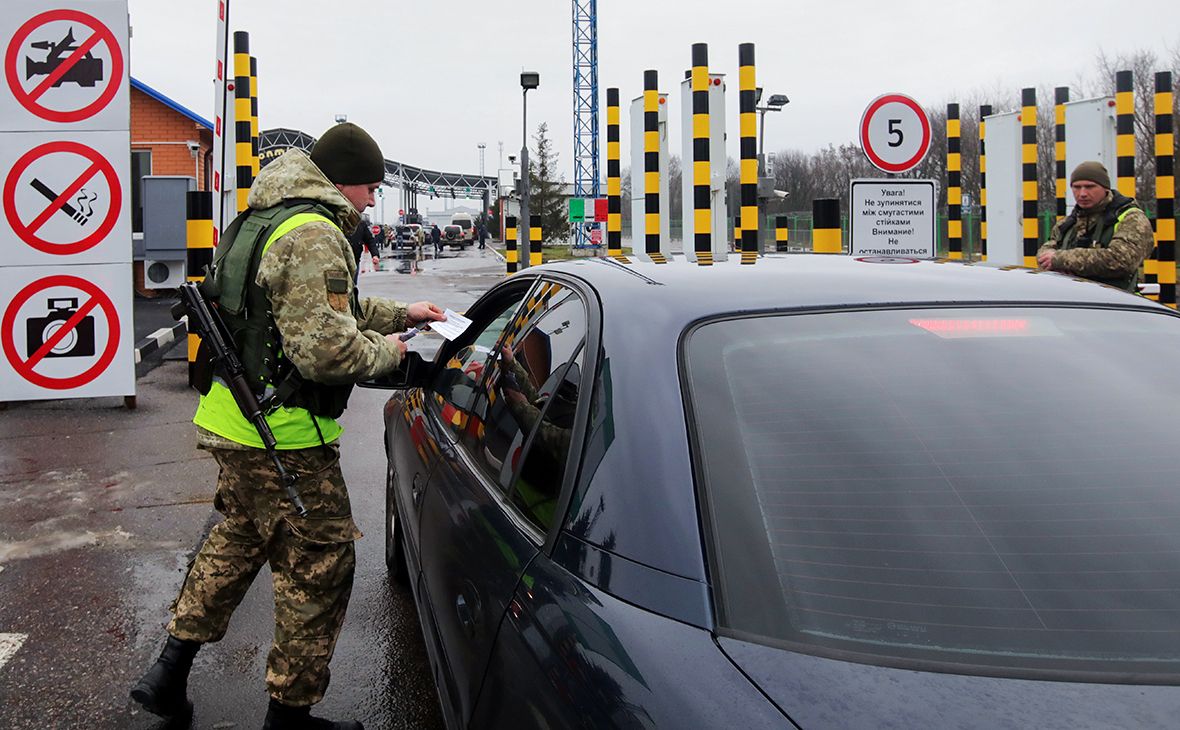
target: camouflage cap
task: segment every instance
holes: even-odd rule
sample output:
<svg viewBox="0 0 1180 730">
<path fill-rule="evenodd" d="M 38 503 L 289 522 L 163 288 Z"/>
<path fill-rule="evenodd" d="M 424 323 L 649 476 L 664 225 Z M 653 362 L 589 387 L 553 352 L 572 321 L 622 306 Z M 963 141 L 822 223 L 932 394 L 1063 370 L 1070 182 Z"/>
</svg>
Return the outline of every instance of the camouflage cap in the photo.
<svg viewBox="0 0 1180 730">
<path fill-rule="evenodd" d="M 1087 181 L 1095 183 L 1104 188 L 1109 189 L 1111 188 L 1110 176 L 1106 168 L 1099 161 L 1086 161 L 1078 165 L 1070 176 L 1070 184 L 1080 181 Z"/>
<path fill-rule="evenodd" d="M 332 183 L 341 185 L 368 184 L 380 182 L 385 178 L 384 157 L 374 139 L 360 127 L 350 122 L 345 122 L 336 125 L 327 130 L 313 146 L 310 155 L 312 160 Z"/>
</svg>

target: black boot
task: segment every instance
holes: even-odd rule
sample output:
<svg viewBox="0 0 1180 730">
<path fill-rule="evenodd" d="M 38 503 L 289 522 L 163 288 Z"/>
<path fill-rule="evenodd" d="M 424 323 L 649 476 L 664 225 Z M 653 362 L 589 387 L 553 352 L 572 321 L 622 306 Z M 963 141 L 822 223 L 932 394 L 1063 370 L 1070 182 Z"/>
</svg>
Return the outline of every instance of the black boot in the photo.
<svg viewBox="0 0 1180 730">
<path fill-rule="evenodd" d="M 201 646 L 199 642 L 183 640 L 170 636 L 158 660 L 137 683 L 131 691 L 131 697 L 148 711 L 162 717 L 174 717 L 190 711 L 191 707 L 187 699 L 187 680 L 194 657 Z"/>
<path fill-rule="evenodd" d="M 310 716 L 310 706 L 295 707 L 283 704 L 271 697 L 268 707 L 268 712 L 264 723 L 263 730 L 363 730 L 363 725 L 357 721 L 333 721 Z"/>
</svg>

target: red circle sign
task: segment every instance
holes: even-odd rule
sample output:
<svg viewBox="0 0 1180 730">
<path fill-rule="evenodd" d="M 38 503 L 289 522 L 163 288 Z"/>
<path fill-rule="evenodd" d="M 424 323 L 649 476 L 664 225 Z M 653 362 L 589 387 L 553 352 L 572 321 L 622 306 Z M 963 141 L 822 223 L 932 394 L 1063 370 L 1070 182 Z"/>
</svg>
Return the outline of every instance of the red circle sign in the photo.
<svg viewBox="0 0 1180 730">
<path fill-rule="evenodd" d="M 86 13 L 69 9 L 58 9 L 41 13 L 27 21 L 16 31 L 7 48 L 4 61 L 6 81 L 15 99 L 27 110 L 40 118 L 53 122 L 69 123 L 81 121 L 95 115 L 107 106 L 117 93 L 122 83 L 124 63 L 121 49 L 115 36 L 101 21 Z M 28 90 L 23 87 L 19 70 L 20 50 L 29 36 L 38 28 L 54 21 L 78 22 L 94 31 L 87 39 L 78 39 L 76 48 L 68 49 L 69 54 L 37 85 Z M 93 101 L 77 109 L 58 110 L 50 108 L 39 102 L 43 95 L 60 80 L 99 43 L 105 43 L 110 52 L 111 68 L 106 80 L 106 86 Z"/>
<path fill-rule="evenodd" d="M 113 360 L 119 347 L 120 328 L 117 310 L 108 296 L 92 282 L 70 275 L 54 275 L 33 282 L 20 291 L 13 299 L 0 322 L 0 339 L 5 356 L 16 372 L 32 384 L 55 390 L 67 390 L 88 384 L 104 372 Z M 15 343 L 15 324 L 18 311 L 33 295 L 52 287 L 72 287 L 91 297 L 34 352 L 25 360 L 20 356 Z M 77 375 L 66 377 L 53 377 L 40 374 L 34 369 L 57 344 L 76 328 L 83 318 L 96 307 L 100 307 L 108 320 L 108 342 L 95 363 Z"/>
<path fill-rule="evenodd" d="M 121 207 L 122 190 L 115 168 L 100 153 L 85 145 L 71 141 L 55 141 L 43 144 L 29 151 L 15 162 L 5 182 L 3 192 L 3 206 L 5 217 L 13 230 L 21 240 L 41 252 L 56 255 L 72 255 L 88 250 L 104 240 L 116 223 Z M 16 209 L 16 190 L 18 181 L 27 168 L 37 160 L 55 153 L 75 154 L 89 161 L 90 165 L 47 206 L 26 223 Z M 48 219 L 60 210 L 70 197 L 100 171 L 106 180 L 110 196 L 109 208 L 104 218 L 94 231 L 74 243 L 54 243 L 38 236 L 37 232 Z"/>
<path fill-rule="evenodd" d="M 888 173 L 900 173 L 911 169 L 919 164 L 929 151 L 931 143 L 931 124 L 925 111 L 913 98 L 900 94 L 885 94 L 872 101 L 862 116 L 860 127 L 860 139 L 864 152 L 874 166 Z"/>
</svg>

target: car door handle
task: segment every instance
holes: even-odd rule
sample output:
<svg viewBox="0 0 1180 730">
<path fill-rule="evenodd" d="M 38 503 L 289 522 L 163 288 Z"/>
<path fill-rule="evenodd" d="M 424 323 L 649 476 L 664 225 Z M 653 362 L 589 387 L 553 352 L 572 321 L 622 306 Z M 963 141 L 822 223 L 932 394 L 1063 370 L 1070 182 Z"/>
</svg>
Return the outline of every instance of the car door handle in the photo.
<svg viewBox="0 0 1180 730">
<path fill-rule="evenodd" d="M 464 594 L 460 593 L 456 599 L 456 613 L 460 624 L 469 638 L 473 638 L 475 634 L 477 619 L 477 613 L 468 602 Z"/>
<path fill-rule="evenodd" d="M 411 488 L 411 495 L 412 501 L 415 507 L 419 507 L 421 503 L 421 498 L 424 491 L 425 480 L 420 473 L 416 473 L 413 478 Z"/>
</svg>

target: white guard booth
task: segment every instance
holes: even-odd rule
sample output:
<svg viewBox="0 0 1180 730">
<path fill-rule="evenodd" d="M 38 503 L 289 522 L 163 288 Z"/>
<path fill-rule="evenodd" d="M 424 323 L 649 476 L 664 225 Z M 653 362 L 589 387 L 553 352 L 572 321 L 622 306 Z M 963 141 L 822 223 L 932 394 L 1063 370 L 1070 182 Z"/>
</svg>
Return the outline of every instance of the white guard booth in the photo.
<svg viewBox="0 0 1180 730">
<path fill-rule="evenodd" d="M 644 100 L 642 96 L 633 100 L 630 107 L 631 171 L 632 180 L 631 191 L 632 219 L 631 228 L 632 249 L 634 256 L 645 260 L 645 228 L 646 214 L 645 203 Z M 660 252 L 667 258 L 671 258 L 669 174 L 668 101 L 668 95 L 661 92 L 660 97 L 658 124 L 660 144 L 659 161 L 661 240 Z"/>
<path fill-rule="evenodd" d="M 988 262 L 1002 265 L 1023 266 L 1023 214 L 1021 146 L 1021 125 L 1018 111 L 986 116 L 987 188 Z"/>
<path fill-rule="evenodd" d="M 714 261 L 725 261 L 728 253 L 728 212 L 725 192 L 727 165 L 727 158 L 725 146 L 726 137 L 725 74 L 711 74 L 709 91 L 710 155 L 711 176 L 710 191 L 712 250 Z M 691 78 L 681 82 L 682 150 L 682 222 L 683 250 L 689 261 L 696 262 L 696 257 L 693 242 L 694 227 L 693 140 L 693 124 Z"/>
<path fill-rule="evenodd" d="M 1101 162 L 1110 172 L 1113 181 L 1116 170 L 1116 124 L 1115 101 L 1113 97 L 1102 97 L 1065 103 L 1066 141 L 1066 177 L 1082 162 L 1092 160 Z M 1067 214 L 1072 211 L 1075 203 L 1072 191 L 1067 184 L 1066 194 Z"/>
</svg>

